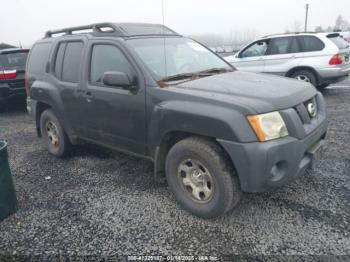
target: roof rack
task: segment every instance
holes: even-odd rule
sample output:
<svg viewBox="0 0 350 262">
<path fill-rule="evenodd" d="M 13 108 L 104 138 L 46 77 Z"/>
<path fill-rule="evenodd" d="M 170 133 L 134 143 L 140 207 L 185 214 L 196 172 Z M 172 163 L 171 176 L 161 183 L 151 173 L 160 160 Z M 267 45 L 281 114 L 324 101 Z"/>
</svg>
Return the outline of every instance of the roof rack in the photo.
<svg viewBox="0 0 350 262">
<path fill-rule="evenodd" d="M 280 33 L 272 34 L 263 36 L 262 38 L 265 38 L 273 36 L 284 35 L 299 34 L 305 34 L 303 33 L 309 34 L 313 34 L 318 32 L 311 31 L 307 31 L 305 32 L 294 32 Z"/>
<path fill-rule="evenodd" d="M 72 35 L 75 31 L 76 32 L 87 30 L 92 30 L 93 35 L 94 34 L 111 34 L 111 33 L 122 36 L 124 34 L 117 28 L 115 24 L 111 23 L 96 23 L 98 24 L 94 24 L 82 26 L 72 27 L 55 30 L 51 30 L 46 32 L 45 34 L 45 38 L 52 37 L 55 35 L 60 34 Z"/>
<path fill-rule="evenodd" d="M 73 27 L 47 31 L 45 34 L 45 38 L 49 38 L 58 35 L 69 35 L 83 33 L 87 33 L 91 34 L 95 36 L 119 36 L 124 37 L 133 36 L 156 35 L 175 35 L 180 36 L 177 33 L 165 26 L 160 24 L 134 23 L 107 23 L 98 23 L 89 25 Z M 90 32 L 80 32 L 88 30 Z"/>
</svg>

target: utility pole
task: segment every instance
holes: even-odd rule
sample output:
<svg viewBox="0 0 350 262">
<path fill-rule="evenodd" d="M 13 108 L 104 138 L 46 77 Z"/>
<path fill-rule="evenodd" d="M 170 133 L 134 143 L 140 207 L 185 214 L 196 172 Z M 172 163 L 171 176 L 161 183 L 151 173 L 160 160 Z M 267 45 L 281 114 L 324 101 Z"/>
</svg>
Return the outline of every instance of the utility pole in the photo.
<svg viewBox="0 0 350 262">
<path fill-rule="evenodd" d="M 303 31 L 307 32 L 308 17 L 309 6 L 308 2 L 305 7 L 306 8 L 305 23 L 305 30 Z"/>
</svg>

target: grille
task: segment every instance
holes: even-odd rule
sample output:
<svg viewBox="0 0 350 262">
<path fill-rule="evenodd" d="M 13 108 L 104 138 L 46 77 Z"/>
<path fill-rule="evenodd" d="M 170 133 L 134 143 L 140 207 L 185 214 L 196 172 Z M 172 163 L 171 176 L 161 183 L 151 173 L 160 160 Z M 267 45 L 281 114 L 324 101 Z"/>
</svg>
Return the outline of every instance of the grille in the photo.
<svg viewBox="0 0 350 262">
<path fill-rule="evenodd" d="M 301 120 L 303 124 L 309 124 L 311 123 L 313 119 L 317 117 L 317 111 L 318 111 L 316 99 L 315 97 L 312 98 L 300 104 L 295 107 L 294 108 Z"/>
</svg>

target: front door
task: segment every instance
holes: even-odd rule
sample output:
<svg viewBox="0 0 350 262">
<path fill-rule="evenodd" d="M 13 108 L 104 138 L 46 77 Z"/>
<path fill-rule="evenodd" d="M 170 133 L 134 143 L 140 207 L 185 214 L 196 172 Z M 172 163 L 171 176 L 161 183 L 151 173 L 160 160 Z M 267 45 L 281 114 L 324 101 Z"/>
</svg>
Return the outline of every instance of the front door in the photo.
<svg viewBox="0 0 350 262">
<path fill-rule="evenodd" d="M 84 87 L 80 91 L 83 98 L 84 96 L 84 104 L 83 108 L 85 112 L 84 117 L 85 138 L 99 143 L 140 154 L 146 154 L 146 131 L 145 108 L 145 87 L 140 72 L 135 64 L 129 58 L 127 52 L 116 41 L 100 41 L 97 40 L 89 42 L 89 53 L 86 65 L 84 80 L 85 79 Z M 122 87 L 113 87 L 105 85 L 102 80 L 105 72 L 110 72 L 117 71 L 127 74 L 130 80 L 136 88 L 133 91 L 127 90 Z"/>
</svg>

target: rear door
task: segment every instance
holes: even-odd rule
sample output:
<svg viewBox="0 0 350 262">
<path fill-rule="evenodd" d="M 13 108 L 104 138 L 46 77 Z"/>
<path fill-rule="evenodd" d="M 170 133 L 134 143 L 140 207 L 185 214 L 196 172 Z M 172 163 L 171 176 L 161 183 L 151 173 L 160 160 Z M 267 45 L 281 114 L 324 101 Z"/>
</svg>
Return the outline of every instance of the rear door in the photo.
<svg viewBox="0 0 350 262">
<path fill-rule="evenodd" d="M 260 40 L 253 43 L 244 49 L 236 55 L 234 60 L 230 62 L 236 67 L 236 68 L 243 71 L 256 72 L 263 72 L 264 68 L 264 58 L 266 54 L 266 52 L 268 48 L 268 44 L 269 40 L 265 39 L 267 40 Z"/>
<path fill-rule="evenodd" d="M 52 64 L 52 71 L 50 75 L 51 79 L 50 81 L 57 89 L 59 93 L 60 101 L 57 101 L 63 112 L 65 119 L 69 121 L 70 125 L 73 129 L 75 134 L 78 136 L 84 136 L 85 132 L 84 128 L 85 120 L 84 118 L 86 115 L 83 108 L 84 98 L 79 91 L 82 86 L 82 64 L 84 63 L 85 55 L 84 51 L 88 41 L 84 38 L 72 37 L 68 40 L 62 40 L 56 44 L 53 57 L 51 60 Z"/>
<path fill-rule="evenodd" d="M 265 64 L 263 72 L 268 73 L 280 75 L 284 76 L 290 69 L 299 65 L 303 57 L 303 53 L 301 51 L 298 40 L 293 35 L 288 37 L 277 37 L 271 39 L 268 47 L 267 54 L 264 59 L 265 60 Z"/>
</svg>

